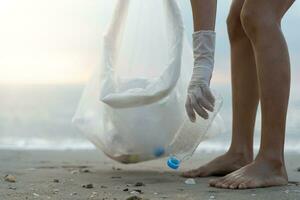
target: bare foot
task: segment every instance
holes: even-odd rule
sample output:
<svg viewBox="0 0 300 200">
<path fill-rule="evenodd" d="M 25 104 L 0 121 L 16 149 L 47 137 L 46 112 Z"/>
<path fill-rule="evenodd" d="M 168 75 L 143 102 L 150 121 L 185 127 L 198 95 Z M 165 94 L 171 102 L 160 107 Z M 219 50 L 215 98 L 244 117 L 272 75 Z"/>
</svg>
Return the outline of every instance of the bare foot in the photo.
<svg viewBox="0 0 300 200">
<path fill-rule="evenodd" d="M 185 172 L 181 175 L 184 177 L 191 178 L 199 177 L 216 176 L 221 176 L 226 175 L 252 162 L 253 158 L 252 156 L 245 156 L 244 154 L 227 152 L 227 153 L 223 155 L 218 157 L 205 165 L 200 167 L 197 169 Z"/>
<path fill-rule="evenodd" d="M 232 189 L 245 189 L 256 188 L 276 186 L 287 185 L 288 181 L 287 175 L 285 167 L 283 163 L 279 162 L 264 160 L 260 160 L 258 161 L 254 161 L 248 165 L 224 177 L 210 181 L 210 186 L 214 187 Z"/>
</svg>

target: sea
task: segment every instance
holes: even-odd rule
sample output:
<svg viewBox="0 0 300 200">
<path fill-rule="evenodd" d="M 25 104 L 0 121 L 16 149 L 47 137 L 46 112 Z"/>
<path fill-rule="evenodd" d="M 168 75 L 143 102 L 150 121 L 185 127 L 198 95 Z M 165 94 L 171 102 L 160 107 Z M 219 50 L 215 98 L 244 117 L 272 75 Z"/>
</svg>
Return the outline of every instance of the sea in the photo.
<svg viewBox="0 0 300 200">
<path fill-rule="evenodd" d="M 6 85 L 2 84 L 0 87 L 0 149 L 19 150 L 76 150 L 95 149 L 94 145 L 84 137 L 82 133 L 71 123 L 72 118 L 75 112 L 83 90 L 85 85 L 72 85 L 66 84 L 62 85 L 56 84 L 45 85 L 45 84 Z M 231 101 L 231 90 L 229 85 L 214 85 L 214 90 L 218 91 L 223 98 L 223 106 L 220 113 L 224 122 L 224 130 L 219 134 L 209 140 L 205 141 L 199 145 L 198 150 L 210 152 L 219 151 L 224 151 L 229 147 L 231 136 L 231 124 L 232 120 Z M 292 90 L 287 121 L 286 152 L 300 152 L 300 97 L 296 90 Z M 260 112 L 258 111 L 257 121 L 255 131 L 255 150 L 259 149 L 260 133 Z"/>
</svg>

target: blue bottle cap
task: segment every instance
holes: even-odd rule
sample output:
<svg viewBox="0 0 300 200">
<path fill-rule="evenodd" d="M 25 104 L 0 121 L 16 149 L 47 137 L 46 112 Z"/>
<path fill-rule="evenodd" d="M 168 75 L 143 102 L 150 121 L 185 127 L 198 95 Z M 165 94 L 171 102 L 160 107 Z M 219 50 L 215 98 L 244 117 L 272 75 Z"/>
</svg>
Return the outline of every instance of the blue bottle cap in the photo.
<svg viewBox="0 0 300 200">
<path fill-rule="evenodd" d="M 159 147 L 154 150 L 154 154 L 156 157 L 160 157 L 165 154 L 165 149 L 163 147 Z"/>
<path fill-rule="evenodd" d="M 179 168 L 180 164 L 180 160 L 179 160 L 175 157 L 170 157 L 167 162 L 167 164 L 170 168 L 175 170 Z"/>
</svg>

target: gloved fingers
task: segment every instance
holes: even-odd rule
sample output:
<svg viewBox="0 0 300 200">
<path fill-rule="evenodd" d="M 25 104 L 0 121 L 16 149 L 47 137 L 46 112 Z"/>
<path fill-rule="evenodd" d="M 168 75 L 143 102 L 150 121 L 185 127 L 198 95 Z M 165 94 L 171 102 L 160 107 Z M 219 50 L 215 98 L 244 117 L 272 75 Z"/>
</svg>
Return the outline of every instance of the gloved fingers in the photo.
<svg viewBox="0 0 300 200">
<path fill-rule="evenodd" d="M 196 120 L 196 116 L 192 106 L 191 100 L 189 96 L 190 95 L 188 95 L 185 106 L 187 114 L 191 122 L 195 122 Z"/>
<path fill-rule="evenodd" d="M 206 97 L 202 96 L 197 98 L 198 104 L 199 104 L 207 110 L 211 112 L 215 111 L 214 110 L 214 105 L 208 101 Z"/>
<path fill-rule="evenodd" d="M 191 102 L 194 109 L 198 115 L 205 119 L 208 119 L 209 116 L 205 109 L 199 104 L 195 96 L 194 95 L 190 95 L 191 97 Z"/>
<path fill-rule="evenodd" d="M 206 87 L 202 87 L 202 91 L 207 100 L 210 102 L 213 107 L 214 107 L 215 102 L 215 98 L 210 89 L 208 86 L 204 86 Z"/>
</svg>

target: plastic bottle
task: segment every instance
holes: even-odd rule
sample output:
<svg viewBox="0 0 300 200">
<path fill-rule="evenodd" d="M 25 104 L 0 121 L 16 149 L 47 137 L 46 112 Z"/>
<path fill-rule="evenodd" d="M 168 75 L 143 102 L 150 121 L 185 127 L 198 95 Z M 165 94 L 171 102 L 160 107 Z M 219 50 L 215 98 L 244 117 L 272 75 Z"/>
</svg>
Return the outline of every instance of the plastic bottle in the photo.
<svg viewBox="0 0 300 200">
<path fill-rule="evenodd" d="M 223 120 L 219 117 L 217 117 L 220 110 L 223 102 L 221 97 L 217 96 L 215 103 L 214 112 L 209 112 L 209 119 L 204 119 L 201 117 L 197 117 L 197 121 L 194 123 L 190 121 L 187 117 L 181 127 L 174 139 L 167 148 L 166 153 L 170 156 L 167 160 L 167 164 L 170 168 L 175 170 L 178 169 L 183 161 L 191 157 L 196 149 L 200 143 L 208 137 L 212 135 L 216 132 L 220 132 L 222 130 L 210 130 L 211 125 L 214 123 L 220 123 L 213 120 Z"/>
</svg>

